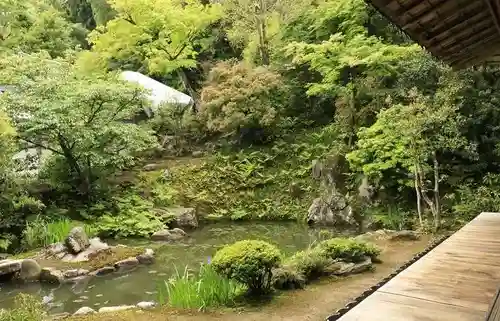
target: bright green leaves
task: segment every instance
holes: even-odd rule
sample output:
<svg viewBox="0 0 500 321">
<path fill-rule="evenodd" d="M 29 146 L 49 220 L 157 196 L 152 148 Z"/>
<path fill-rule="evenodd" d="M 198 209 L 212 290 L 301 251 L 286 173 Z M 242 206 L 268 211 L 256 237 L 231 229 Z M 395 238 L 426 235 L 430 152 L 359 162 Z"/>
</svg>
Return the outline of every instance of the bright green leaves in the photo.
<svg viewBox="0 0 500 321">
<path fill-rule="evenodd" d="M 0 12 L 2 12 L 0 19 L 0 51 L 11 50 L 27 52 L 36 52 L 44 50 L 48 52 L 53 57 L 62 56 L 66 50 L 73 49 L 78 45 L 72 37 L 74 26 L 65 19 L 64 15 L 48 2 L 43 0 L 33 0 L 29 1 L 19 0 L 7 0 L 0 3 Z"/>
<path fill-rule="evenodd" d="M 197 47 L 203 43 L 198 38 L 203 31 L 221 16 L 221 9 L 219 5 L 203 5 L 197 0 L 182 1 L 176 0 L 112 0 L 110 3 L 117 16 L 105 26 L 99 28 L 91 34 L 90 39 L 94 46 L 92 50 L 108 63 L 117 62 L 122 65 L 130 64 L 143 65 L 152 73 L 169 74 L 181 68 L 192 68 L 196 66 Z"/>
<path fill-rule="evenodd" d="M 4 108 L 15 119 L 19 139 L 51 151 L 58 158 L 63 159 L 69 176 L 77 180 L 80 189 L 82 184 L 89 185 L 133 164 L 138 154 L 153 147 L 155 143 L 152 133 L 135 124 L 126 121 L 136 113 L 141 112 L 144 104 L 141 91 L 119 80 L 112 75 L 95 78 L 75 72 L 69 62 L 63 59 L 53 60 L 42 54 L 11 56 L 0 60 L 1 78 L 7 81 L 14 89 L 0 96 L 0 109 Z M 19 115 L 27 115 L 21 119 Z"/>
</svg>

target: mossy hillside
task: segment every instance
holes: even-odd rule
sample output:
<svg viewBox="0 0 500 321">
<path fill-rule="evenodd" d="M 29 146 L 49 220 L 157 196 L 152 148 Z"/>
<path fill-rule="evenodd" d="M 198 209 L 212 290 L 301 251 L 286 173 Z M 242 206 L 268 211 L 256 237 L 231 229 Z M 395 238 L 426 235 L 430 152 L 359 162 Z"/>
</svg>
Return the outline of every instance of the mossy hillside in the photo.
<svg viewBox="0 0 500 321">
<path fill-rule="evenodd" d="M 311 165 L 313 160 L 323 158 L 331 153 L 339 151 L 337 133 L 332 125 L 320 129 L 310 130 L 284 137 L 269 146 L 248 148 L 237 151 L 220 151 L 216 154 L 188 164 L 178 163 L 169 169 L 172 177 L 165 182 L 161 171 L 142 173 L 141 180 L 144 187 L 148 186 L 157 199 L 160 193 L 166 201 L 192 207 L 197 207 L 202 214 L 227 218 L 233 220 L 253 219 L 276 220 L 303 220 L 307 210 L 318 191 L 318 182 L 311 177 Z"/>
</svg>

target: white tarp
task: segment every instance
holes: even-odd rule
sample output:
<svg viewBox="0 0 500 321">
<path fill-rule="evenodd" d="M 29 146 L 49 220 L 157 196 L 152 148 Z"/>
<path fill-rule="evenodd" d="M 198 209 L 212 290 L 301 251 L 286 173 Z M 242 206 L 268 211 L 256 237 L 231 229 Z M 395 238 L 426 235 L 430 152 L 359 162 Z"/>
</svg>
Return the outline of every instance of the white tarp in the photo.
<svg viewBox="0 0 500 321">
<path fill-rule="evenodd" d="M 193 104 L 193 99 L 189 96 L 183 93 L 165 85 L 155 80 L 140 73 L 131 71 L 125 71 L 121 73 L 121 76 L 124 80 L 138 84 L 149 91 L 148 98 L 152 103 L 152 111 L 156 113 L 158 106 L 164 103 L 171 104 L 178 104 L 186 106 Z M 150 112 L 146 111 L 149 117 L 151 116 Z"/>
</svg>

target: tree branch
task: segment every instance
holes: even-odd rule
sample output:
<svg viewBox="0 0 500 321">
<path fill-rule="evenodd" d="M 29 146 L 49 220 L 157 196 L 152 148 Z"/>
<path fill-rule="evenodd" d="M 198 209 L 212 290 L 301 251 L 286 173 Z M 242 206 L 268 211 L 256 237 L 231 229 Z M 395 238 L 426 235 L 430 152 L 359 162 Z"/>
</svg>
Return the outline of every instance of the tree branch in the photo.
<svg viewBox="0 0 500 321">
<path fill-rule="evenodd" d="M 17 137 L 17 138 L 23 141 L 34 145 L 34 146 L 42 148 L 50 151 L 62 156 L 65 154 L 55 149 L 37 142 L 31 140 L 20 136 Z"/>
</svg>

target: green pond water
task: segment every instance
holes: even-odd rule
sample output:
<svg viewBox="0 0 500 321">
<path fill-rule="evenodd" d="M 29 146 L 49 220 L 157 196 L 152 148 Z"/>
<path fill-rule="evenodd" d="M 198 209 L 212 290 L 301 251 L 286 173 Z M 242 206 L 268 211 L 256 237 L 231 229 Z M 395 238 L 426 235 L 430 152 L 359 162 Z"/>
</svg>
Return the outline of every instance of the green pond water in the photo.
<svg viewBox="0 0 500 321">
<path fill-rule="evenodd" d="M 38 284 L 32 284 L 19 286 L 0 284 L 0 308 L 10 308 L 17 293 L 29 293 L 42 297 L 51 313 L 74 312 L 82 306 L 87 306 L 96 309 L 103 306 L 126 305 L 132 305 L 142 301 L 157 301 L 156 287 L 164 280 L 168 280 L 175 272 L 175 266 L 182 272 L 187 265 L 194 270 L 202 263 L 206 263 L 221 246 L 245 239 L 256 239 L 265 240 L 275 244 L 286 254 L 291 254 L 308 246 L 322 238 L 319 230 L 312 229 L 307 226 L 293 223 L 257 223 L 253 222 L 244 224 L 226 223 L 219 223 L 207 225 L 189 233 L 189 237 L 183 241 L 173 244 L 153 242 L 146 240 L 123 240 L 118 243 L 128 245 L 149 247 L 155 249 L 156 264 L 148 266 L 142 266 L 133 271 L 121 274 L 117 273 L 102 277 L 89 278 L 75 284 L 66 284 L 55 287 Z"/>
</svg>

